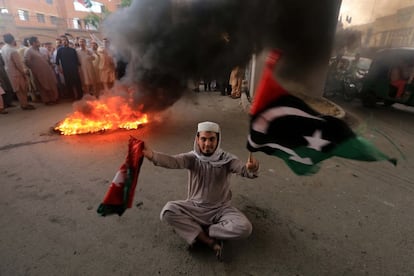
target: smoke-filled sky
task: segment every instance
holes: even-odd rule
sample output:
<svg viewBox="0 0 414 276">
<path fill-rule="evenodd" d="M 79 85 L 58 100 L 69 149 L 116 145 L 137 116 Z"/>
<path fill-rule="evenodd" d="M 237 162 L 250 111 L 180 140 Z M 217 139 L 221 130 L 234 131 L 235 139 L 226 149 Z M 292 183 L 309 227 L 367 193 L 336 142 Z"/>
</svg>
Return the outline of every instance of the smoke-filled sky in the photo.
<svg viewBox="0 0 414 276">
<path fill-rule="evenodd" d="M 397 9 L 405 7 L 414 5 L 414 0 L 342 0 L 342 4 L 341 6 L 340 13 L 346 26 L 351 25 L 356 25 L 368 23 L 374 21 L 378 17 L 389 15 L 395 13 Z M 352 18 L 351 24 L 346 23 L 345 20 L 346 16 L 351 16 Z"/>
<path fill-rule="evenodd" d="M 131 6 L 111 14 L 104 22 L 104 31 L 116 50 L 118 59 L 121 57 L 128 62 L 127 77 L 142 90 L 140 101 L 148 108 L 152 103 L 153 109 L 163 109 L 157 104 L 172 103 L 181 96 L 178 86 L 183 80 L 209 78 L 219 80 L 228 80 L 228 76 L 232 68 L 238 65 L 245 66 L 253 54 L 267 48 L 281 48 L 292 77 L 299 77 L 305 75 L 305 71 L 313 65 L 326 61 L 330 54 L 336 22 L 336 14 L 339 7 L 339 0 L 322 0 L 314 1 L 290 0 L 133 0 Z M 151 104 L 145 102 L 145 98 L 152 100 Z M 159 100 L 154 107 L 154 98 Z"/>
</svg>

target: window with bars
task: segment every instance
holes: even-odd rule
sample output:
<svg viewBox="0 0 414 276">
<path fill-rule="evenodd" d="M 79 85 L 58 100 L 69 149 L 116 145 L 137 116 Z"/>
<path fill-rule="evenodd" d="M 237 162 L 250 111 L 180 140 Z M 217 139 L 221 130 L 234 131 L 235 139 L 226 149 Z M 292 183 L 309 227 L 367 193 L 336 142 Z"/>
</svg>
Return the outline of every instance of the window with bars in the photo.
<svg viewBox="0 0 414 276">
<path fill-rule="evenodd" d="M 56 16 L 50 16 L 50 20 L 51 24 L 56 25 L 57 25 L 58 22 L 56 21 L 58 21 Z"/>
<path fill-rule="evenodd" d="M 38 13 L 36 14 L 37 20 L 39 23 L 45 23 L 45 15 L 40 13 Z"/>
<path fill-rule="evenodd" d="M 79 18 L 74 18 L 72 22 L 73 22 L 73 28 L 76 29 L 80 29 L 82 28 L 81 21 Z"/>
<path fill-rule="evenodd" d="M 25 10 L 18 10 L 18 15 L 20 20 L 23 21 L 29 21 L 29 11 Z"/>
</svg>

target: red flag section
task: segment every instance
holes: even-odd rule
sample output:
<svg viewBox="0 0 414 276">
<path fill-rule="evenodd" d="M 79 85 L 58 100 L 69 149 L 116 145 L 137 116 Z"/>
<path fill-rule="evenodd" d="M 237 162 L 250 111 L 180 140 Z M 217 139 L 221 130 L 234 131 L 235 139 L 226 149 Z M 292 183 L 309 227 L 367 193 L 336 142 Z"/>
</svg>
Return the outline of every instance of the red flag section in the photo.
<svg viewBox="0 0 414 276">
<path fill-rule="evenodd" d="M 126 209 L 132 207 L 133 200 L 140 170 L 143 160 L 142 149 L 143 151 L 144 142 L 131 136 L 129 140 L 128 153 L 125 161 L 117 172 L 108 189 L 102 202 L 98 208 L 97 212 L 103 216 L 116 213 L 121 216 Z"/>
<path fill-rule="evenodd" d="M 266 61 L 266 64 L 260 81 L 256 90 L 252 105 L 250 111 L 250 115 L 254 115 L 264 110 L 268 104 L 272 102 L 278 98 L 283 95 L 287 95 L 289 93 L 273 78 L 273 71 L 275 66 L 281 55 L 281 50 L 275 49 L 270 52 Z"/>
</svg>

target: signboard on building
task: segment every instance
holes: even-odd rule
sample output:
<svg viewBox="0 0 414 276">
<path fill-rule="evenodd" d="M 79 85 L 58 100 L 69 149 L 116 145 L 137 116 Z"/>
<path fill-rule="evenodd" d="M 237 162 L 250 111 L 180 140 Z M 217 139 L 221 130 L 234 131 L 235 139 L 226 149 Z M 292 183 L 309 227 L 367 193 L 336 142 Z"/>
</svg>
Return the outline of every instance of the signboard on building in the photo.
<svg viewBox="0 0 414 276">
<path fill-rule="evenodd" d="M 88 12 L 98 13 L 102 13 L 103 7 L 104 6 L 102 3 L 94 1 L 88 0 L 75 0 L 73 1 L 74 9 L 75 11 Z"/>
</svg>

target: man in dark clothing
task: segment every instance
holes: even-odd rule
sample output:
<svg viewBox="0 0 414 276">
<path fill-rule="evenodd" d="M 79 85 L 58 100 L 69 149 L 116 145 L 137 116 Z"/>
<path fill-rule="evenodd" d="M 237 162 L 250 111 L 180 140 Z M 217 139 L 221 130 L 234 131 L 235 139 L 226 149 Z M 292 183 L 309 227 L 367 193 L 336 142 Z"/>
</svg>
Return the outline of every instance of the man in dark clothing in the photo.
<svg viewBox="0 0 414 276">
<path fill-rule="evenodd" d="M 64 77 L 65 81 L 65 85 L 69 93 L 73 93 L 74 98 L 78 100 L 82 98 L 83 94 L 79 72 L 79 68 L 80 64 L 77 54 L 76 50 L 70 47 L 69 46 L 69 41 L 66 36 L 62 36 L 63 46 L 58 49 L 56 57 L 56 63 L 59 67 L 61 72 L 63 72 Z"/>
</svg>

